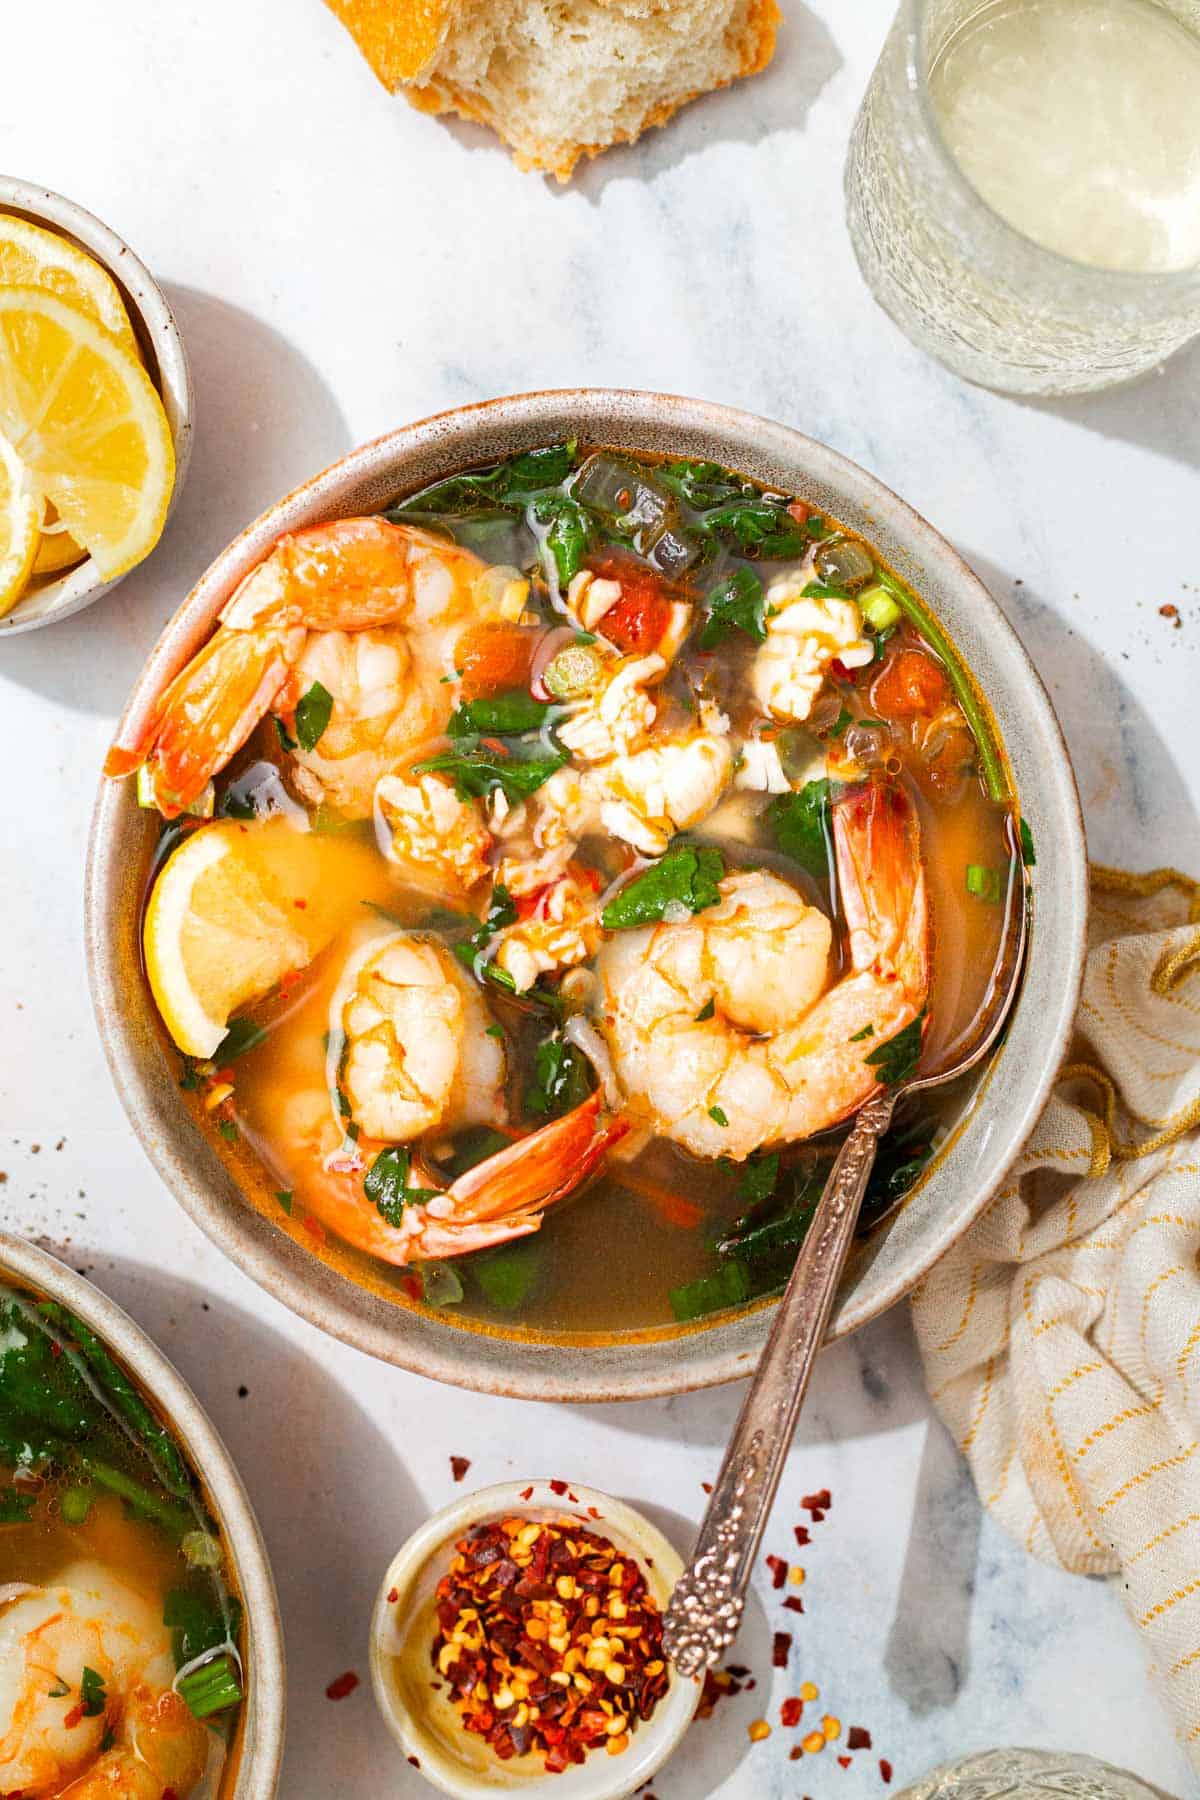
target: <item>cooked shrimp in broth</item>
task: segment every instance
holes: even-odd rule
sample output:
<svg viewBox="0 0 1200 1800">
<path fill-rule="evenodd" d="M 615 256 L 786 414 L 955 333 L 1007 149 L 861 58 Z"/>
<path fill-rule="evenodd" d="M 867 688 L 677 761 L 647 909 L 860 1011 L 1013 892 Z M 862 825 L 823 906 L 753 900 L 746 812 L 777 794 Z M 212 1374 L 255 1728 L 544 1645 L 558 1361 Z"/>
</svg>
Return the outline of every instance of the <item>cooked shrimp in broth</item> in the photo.
<svg viewBox="0 0 1200 1800">
<path fill-rule="evenodd" d="M 933 615 L 863 539 L 798 496 L 776 493 L 718 465 L 563 443 L 452 475 L 386 511 L 286 533 L 235 589 L 207 643 L 121 732 L 106 766 L 166 821 L 148 868 L 144 963 L 190 1106 L 250 1200 L 311 1251 L 403 1304 L 562 1339 L 689 1323 L 775 1292 L 787 1278 L 840 1133 L 870 1094 L 947 1053 L 971 1026 L 993 977 L 1028 840 L 987 705 Z M 975 1092 L 971 1085 L 899 1114 L 866 1199 L 867 1230 L 917 1183 Z"/>
<path fill-rule="evenodd" d="M 27 1800 L 164 1800 L 215 1800 L 233 1792 L 238 1750 L 238 1715 L 250 1663 L 229 1558 L 204 1496 L 169 1428 L 89 1328 L 59 1305 L 25 1289 L 0 1286 L 0 1791 Z"/>
</svg>

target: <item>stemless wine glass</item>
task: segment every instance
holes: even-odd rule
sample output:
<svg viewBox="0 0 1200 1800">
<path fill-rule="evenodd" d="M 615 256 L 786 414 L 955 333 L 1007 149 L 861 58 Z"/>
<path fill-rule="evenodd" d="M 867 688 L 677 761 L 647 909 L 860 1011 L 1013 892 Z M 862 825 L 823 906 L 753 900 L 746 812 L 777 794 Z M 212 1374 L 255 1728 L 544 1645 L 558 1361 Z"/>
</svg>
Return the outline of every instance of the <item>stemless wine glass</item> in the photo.
<svg viewBox="0 0 1200 1800">
<path fill-rule="evenodd" d="M 1061 1800 L 1064 1795 L 1078 1796 L 1078 1800 L 1164 1800 L 1161 1794 L 1130 1773 L 1084 1755 L 1016 1748 L 972 1754 L 958 1762 L 943 1766 L 897 1795 L 895 1800 Z"/>
<path fill-rule="evenodd" d="M 846 168 L 847 221 L 861 270 L 877 300 L 913 341 L 965 378 L 1006 392 L 1063 395 L 1107 387 L 1146 372 L 1200 331 L 1200 265 L 1162 272 L 1112 270 L 1073 260 L 1032 241 L 985 202 L 954 159 L 940 128 L 929 76 L 953 35 L 983 12 L 985 0 L 903 0 L 854 126 Z M 1200 0 L 1152 0 L 1184 28 L 1200 39 Z"/>
</svg>

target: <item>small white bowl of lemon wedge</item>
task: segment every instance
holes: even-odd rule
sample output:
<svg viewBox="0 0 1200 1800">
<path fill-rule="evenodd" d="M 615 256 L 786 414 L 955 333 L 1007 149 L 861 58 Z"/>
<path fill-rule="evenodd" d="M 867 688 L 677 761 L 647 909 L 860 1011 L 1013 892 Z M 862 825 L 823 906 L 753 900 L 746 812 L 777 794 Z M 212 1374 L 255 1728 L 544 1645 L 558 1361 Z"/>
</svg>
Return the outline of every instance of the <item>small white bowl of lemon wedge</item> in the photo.
<svg viewBox="0 0 1200 1800">
<path fill-rule="evenodd" d="M 106 594 L 154 549 L 181 488 L 191 448 L 193 390 L 184 345 L 167 300 L 146 267 L 114 232 L 75 202 L 40 186 L 0 176 L 0 636 L 28 631 L 74 614 Z"/>
</svg>

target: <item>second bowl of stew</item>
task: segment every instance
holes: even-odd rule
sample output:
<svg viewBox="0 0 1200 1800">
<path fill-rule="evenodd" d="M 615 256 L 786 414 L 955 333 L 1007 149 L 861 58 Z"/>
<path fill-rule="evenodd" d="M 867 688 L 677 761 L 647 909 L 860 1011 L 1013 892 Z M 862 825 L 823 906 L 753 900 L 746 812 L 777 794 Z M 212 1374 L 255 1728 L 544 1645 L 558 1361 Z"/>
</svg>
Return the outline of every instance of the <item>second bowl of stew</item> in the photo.
<svg viewBox="0 0 1200 1800">
<path fill-rule="evenodd" d="M 863 470 L 785 427 L 671 396 L 583 391 L 516 398 L 427 420 L 356 452 L 263 517 L 214 564 L 163 635 L 119 727 L 96 810 L 88 884 L 88 944 L 98 1015 L 120 1090 L 144 1144 L 184 1204 L 262 1282 L 308 1317 L 375 1354 L 448 1380 L 547 1398 L 648 1394 L 729 1378 L 750 1366 L 849 1115 L 880 1085 L 950 1055 L 983 1002 L 1026 865 L 1034 908 L 1024 989 L 1004 1047 L 980 1073 L 900 1116 L 879 1162 L 833 1329 L 849 1330 L 908 1290 L 981 1209 L 1035 1118 L 1070 1029 L 1085 917 L 1083 833 L 1067 754 L 1044 691 L 1000 611 L 944 540 Z"/>
</svg>

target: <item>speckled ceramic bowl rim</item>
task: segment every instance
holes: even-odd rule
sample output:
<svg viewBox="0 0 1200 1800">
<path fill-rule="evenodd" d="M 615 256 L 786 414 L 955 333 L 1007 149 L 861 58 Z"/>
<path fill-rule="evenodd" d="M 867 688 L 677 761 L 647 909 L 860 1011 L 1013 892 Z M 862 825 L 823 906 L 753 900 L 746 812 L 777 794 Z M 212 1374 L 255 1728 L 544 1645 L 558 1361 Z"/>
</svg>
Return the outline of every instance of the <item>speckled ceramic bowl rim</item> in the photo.
<svg viewBox="0 0 1200 1800">
<path fill-rule="evenodd" d="M 451 470 L 577 433 L 586 440 L 714 458 L 780 488 L 800 492 L 864 533 L 934 606 L 995 709 L 1040 857 L 1032 873 L 1035 915 L 1023 991 L 980 1103 L 956 1133 L 950 1150 L 889 1222 L 857 1248 L 835 1311 L 830 1336 L 842 1336 L 876 1317 L 914 1287 L 987 1205 L 1041 1112 L 1069 1039 L 1082 972 L 1087 910 L 1087 867 L 1079 802 L 1064 740 L 1044 688 L 1012 629 L 975 574 L 936 531 L 884 485 L 842 455 L 785 426 L 703 401 L 637 391 L 580 389 L 522 395 L 464 407 L 409 425 L 355 451 L 268 510 L 218 557 L 167 625 L 125 709 L 126 732 L 144 716 L 171 675 L 206 641 L 222 603 L 280 532 L 322 519 L 370 510 Z M 98 1025 L 118 1092 L 149 1157 L 190 1214 L 242 1269 L 302 1316 L 358 1348 L 419 1373 L 482 1391 L 549 1400 L 642 1399 L 732 1380 L 754 1368 L 772 1314 L 769 1304 L 707 1326 L 600 1342 L 557 1342 L 465 1329 L 390 1303 L 323 1264 L 249 1204 L 183 1107 L 161 1051 L 137 963 L 136 924 L 145 815 L 138 813 L 131 785 L 102 782 L 93 817 L 85 891 L 85 946 Z"/>
<path fill-rule="evenodd" d="M 174 444 L 175 476 L 167 514 L 169 520 L 185 480 L 192 449 L 194 391 L 183 339 L 166 297 L 146 266 L 113 230 L 76 202 L 39 185 L 0 175 L 0 212 L 13 211 L 77 240 L 114 276 L 133 315 L 135 334 L 139 323 L 157 364 L 157 383 Z M 0 640 L 58 622 L 86 608 L 114 589 L 125 576 L 104 582 L 90 558 L 35 594 L 20 602 L 0 620 Z"/>
<path fill-rule="evenodd" d="M 0 1231 L 0 1275 L 11 1274 L 65 1305 L 87 1323 L 121 1358 L 170 1420 L 192 1463 L 205 1482 L 234 1562 L 247 1620 L 250 1680 L 240 1765 L 230 1800 L 270 1800 L 276 1793 L 284 1746 L 286 1699 L 286 1674 L 276 1590 L 260 1528 L 230 1454 L 196 1397 L 164 1354 L 119 1306 L 79 1274 L 48 1253 Z"/>
<path fill-rule="evenodd" d="M 388 1652 L 382 1640 L 396 1607 L 405 1608 L 410 1591 L 432 1559 L 447 1553 L 454 1540 L 484 1520 L 516 1515 L 577 1514 L 583 1526 L 613 1538 L 618 1548 L 652 1563 L 651 1581 L 662 1605 L 684 1570 L 680 1554 L 657 1526 L 627 1502 L 590 1487 L 572 1483 L 565 1494 L 545 1476 L 503 1482 L 458 1498 L 426 1521 L 400 1548 L 381 1581 L 371 1621 L 370 1664 L 375 1699 L 389 1731 L 429 1782 L 457 1800 L 484 1800 L 503 1793 L 537 1795 L 550 1791 L 570 1800 L 618 1800 L 648 1782 L 672 1755 L 692 1722 L 703 1691 L 701 1682 L 673 1674 L 670 1687 L 649 1721 L 639 1726 L 626 1753 L 613 1758 L 597 1754 L 562 1774 L 524 1774 L 506 1779 L 507 1767 L 498 1761 L 491 1779 L 481 1779 L 446 1753 L 423 1721 L 415 1717 L 387 1677 Z"/>
</svg>

